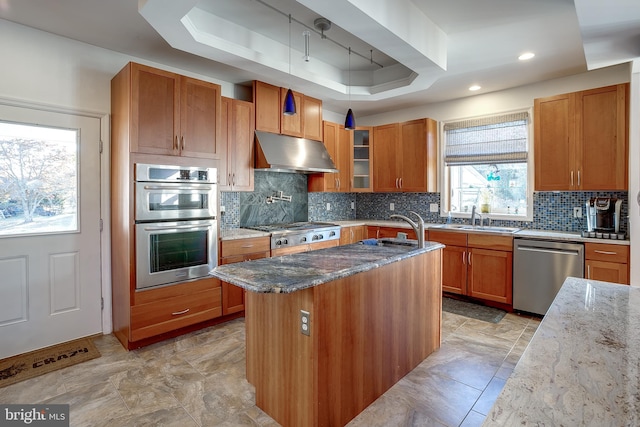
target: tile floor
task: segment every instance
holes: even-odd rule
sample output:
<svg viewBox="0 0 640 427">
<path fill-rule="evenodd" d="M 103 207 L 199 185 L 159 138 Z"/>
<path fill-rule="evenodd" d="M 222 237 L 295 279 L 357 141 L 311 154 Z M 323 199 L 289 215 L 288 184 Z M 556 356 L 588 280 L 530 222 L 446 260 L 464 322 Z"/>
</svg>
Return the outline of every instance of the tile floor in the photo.
<svg viewBox="0 0 640 427">
<path fill-rule="evenodd" d="M 0 389 L 0 403 L 70 403 L 71 426 L 278 426 L 271 418 L 254 405 L 254 389 L 245 381 L 244 334 L 244 320 L 240 319 L 196 332 L 127 353 L 112 334 L 94 339 L 103 357 Z M 442 346 L 353 420 L 348 427 L 381 426 L 480 426 L 539 324 L 538 319 L 508 314 L 497 325 L 444 312 L 443 317 Z"/>
</svg>

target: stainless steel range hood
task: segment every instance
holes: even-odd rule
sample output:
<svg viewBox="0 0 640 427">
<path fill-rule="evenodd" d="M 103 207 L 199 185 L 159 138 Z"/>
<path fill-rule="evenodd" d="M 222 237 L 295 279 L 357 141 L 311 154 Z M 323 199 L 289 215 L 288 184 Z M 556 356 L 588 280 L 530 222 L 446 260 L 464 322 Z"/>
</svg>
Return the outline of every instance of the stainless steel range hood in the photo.
<svg viewBox="0 0 640 427">
<path fill-rule="evenodd" d="M 255 131 L 256 139 L 256 170 L 267 170 L 277 172 L 286 172 L 309 173 L 327 172 L 334 173 L 338 172 L 333 161 L 322 142 L 260 131 Z"/>
</svg>

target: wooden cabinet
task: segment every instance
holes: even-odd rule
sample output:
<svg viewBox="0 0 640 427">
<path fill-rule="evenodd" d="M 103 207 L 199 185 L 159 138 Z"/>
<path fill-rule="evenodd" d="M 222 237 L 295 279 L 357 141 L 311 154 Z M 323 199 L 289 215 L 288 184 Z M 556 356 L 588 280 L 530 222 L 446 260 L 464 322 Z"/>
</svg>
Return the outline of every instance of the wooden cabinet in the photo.
<svg viewBox="0 0 640 427">
<path fill-rule="evenodd" d="M 512 251 L 513 237 L 507 236 L 454 232 L 439 230 L 429 230 L 429 239 L 447 245 L 443 251 L 443 291 L 469 296 L 475 298 L 512 305 Z"/>
<path fill-rule="evenodd" d="M 111 236 L 112 313 L 114 334 L 126 349 L 133 349 L 199 327 L 199 323 L 208 324 L 221 320 L 221 284 L 217 279 L 207 278 L 150 289 L 136 290 L 136 269 L 134 205 L 134 167 L 135 163 L 172 164 L 181 166 L 218 167 L 218 161 L 224 154 L 219 134 L 221 109 L 220 86 L 135 63 L 128 63 L 111 81 Z"/>
<path fill-rule="evenodd" d="M 294 91 L 294 96 L 297 114 L 289 116 L 283 115 L 283 103 L 288 89 L 275 86 L 259 81 L 253 81 L 253 93 L 255 108 L 255 126 L 257 130 L 297 137 L 302 137 L 322 141 L 322 101 Z"/>
<path fill-rule="evenodd" d="M 270 236 L 263 237 L 229 240 L 222 240 L 220 243 L 220 265 L 228 264 L 270 257 Z M 226 315 L 239 312 L 244 311 L 245 292 L 244 289 L 223 281 L 221 282 L 222 292 L 222 314 Z"/>
<path fill-rule="evenodd" d="M 129 80 L 129 84 L 121 89 L 130 90 L 130 109 L 131 113 L 130 132 L 130 151 L 139 153 L 169 155 L 215 159 L 220 158 L 219 124 L 220 120 L 220 86 L 215 84 L 130 62 L 120 73 Z"/>
<path fill-rule="evenodd" d="M 304 136 L 304 120 L 303 97 L 302 93 L 292 91 L 294 97 L 296 108 L 296 114 L 292 115 L 287 115 L 281 114 L 280 131 L 281 134 L 287 135 L 300 138 Z M 282 113 L 284 100 L 288 89 L 286 88 L 280 88 L 280 97 L 281 103 L 279 107 Z"/>
<path fill-rule="evenodd" d="M 373 147 L 373 190 L 379 192 L 418 192 L 437 191 L 437 122 L 430 119 L 420 119 L 407 122 L 397 123 L 374 127 L 373 131 L 375 143 Z"/>
<path fill-rule="evenodd" d="M 283 116 L 283 108 L 280 96 L 280 88 L 269 84 L 258 81 L 253 81 L 253 97 L 255 108 L 255 124 L 256 130 L 264 131 L 279 134 L 280 130 L 281 117 Z"/>
<path fill-rule="evenodd" d="M 254 191 L 254 132 L 255 128 L 253 103 L 223 97 L 221 105 L 221 127 L 220 137 L 223 143 L 223 156 L 218 166 L 219 178 L 219 189 L 234 191 Z"/>
<path fill-rule="evenodd" d="M 565 94 L 534 100 L 535 190 L 540 191 L 559 191 L 582 190 L 590 191 L 607 190 L 627 190 L 628 160 L 628 84 L 620 84 L 595 89 Z"/>
<path fill-rule="evenodd" d="M 351 188 L 350 184 L 351 168 L 351 132 L 344 129 L 343 125 L 326 121 L 324 121 L 323 126 L 324 144 L 335 165 L 339 172 L 335 173 L 321 173 L 308 175 L 308 191 L 313 192 L 349 192 Z"/>
<path fill-rule="evenodd" d="M 365 239 L 366 233 L 366 226 L 362 225 L 356 226 L 345 226 L 341 227 L 340 241 L 340 245 L 345 245 L 355 243 Z"/>
<path fill-rule="evenodd" d="M 585 243 L 585 278 L 590 279 L 604 281 L 623 284 L 629 284 L 629 246 L 612 244 L 596 243 Z"/>
<path fill-rule="evenodd" d="M 416 235 L 413 229 L 409 228 L 395 227 L 377 226 L 366 226 L 366 232 L 367 238 L 395 238 L 399 232 L 407 234 L 407 239 L 416 239 Z M 425 236 L 427 235 L 428 231 L 425 231 Z"/>
<path fill-rule="evenodd" d="M 201 280 L 137 292 L 135 296 L 135 303 L 131 308 L 131 324 L 130 341 L 137 341 L 218 317 L 222 315 L 221 292 L 221 282 L 215 278 L 207 278 Z"/>
<path fill-rule="evenodd" d="M 308 96 L 304 95 L 302 100 L 303 122 L 304 138 L 320 141 L 323 141 L 322 114 L 322 101 Z"/>
<path fill-rule="evenodd" d="M 331 247 L 335 247 L 340 245 L 340 241 L 336 239 L 332 240 L 324 241 L 320 242 L 318 241 L 313 243 L 288 247 L 281 248 L 277 249 L 271 249 L 271 255 L 272 257 L 288 255 L 292 254 L 312 251 Z"/>
<path fill-rule="evenodd" d="M 501 236 L 469 233 L 467 245 L 469 250 L 467 293 L 470 297 L 512 305 L 512 274 L 513 238 L 509 236 Z"/>
<path fill-rule="evenodd" d="M 352 161 L 351 166 L 351 192 L 372 192 L 373 157 L 373 151 L 372 147 L 374 142 L 372 127 L 357 127 L 353 132 L 351 140 L 352 151 L 351 154 Z"/>
</svg>

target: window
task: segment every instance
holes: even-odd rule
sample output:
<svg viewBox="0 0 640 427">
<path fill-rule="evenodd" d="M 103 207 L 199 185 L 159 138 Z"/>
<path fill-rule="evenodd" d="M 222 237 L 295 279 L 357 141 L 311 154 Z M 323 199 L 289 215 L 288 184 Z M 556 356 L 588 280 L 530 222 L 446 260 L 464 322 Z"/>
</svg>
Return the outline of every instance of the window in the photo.
<svg viewBox="0 0 640 427">
<path fill-rule="evenodd" d="M 482 214 L 489 214 L 494 218 L 520 220 L 531 219 L 530 168 L 528 162 L 529 118 L 528 112 L 514 113 L 445 123 L 443 127 L 444 142 L 445 186 L 443 206 L 445 211 L 464 214 L 471 212 L 473 204 Z"/>
<path fill-rule="evenodd" d="M 77 171 L 78 131 L 16 123 L 0 122 L 0 236 L 68 232 L 78 230 L 77 199 L 78 186 Z"/>
</svg>

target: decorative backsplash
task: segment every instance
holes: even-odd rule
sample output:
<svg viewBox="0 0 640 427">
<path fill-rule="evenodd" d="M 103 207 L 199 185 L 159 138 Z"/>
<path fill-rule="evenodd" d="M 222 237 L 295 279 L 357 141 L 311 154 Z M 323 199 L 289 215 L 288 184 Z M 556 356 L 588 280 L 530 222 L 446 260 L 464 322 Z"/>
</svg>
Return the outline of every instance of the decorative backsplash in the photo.
<svg viewBox="0 0 640 427">
<path fill-rule="evenodd" d="M 307 193 L 307 176 L 302 174 L 280 173 L 255 171 L 255 192 L 221 192 L 221 205 L 225 207 L 225 212 L 221 216 L 221 228 L 226 229 L 259 224 L 269 224 L 302 221 L 332 221 L 361 219 L 386 220 L 394 213 L 406 215 L 409 211 L 417 211 L 427 223 L 444 223 L 446 218 L 440 216 L 439 209 L 436 213 L 429 212 L 431 203 L 440 206 L 440 193 Z M 586 229 L 585 202 L 593 197 L 614 197 L 623 200 L 621 212 L 621 231 L 628 233 L 628 192 L 534 192 L 533 222 L 500 220 L 493 220 L 492 225 L 547 230 L 578 232 Z M 279 191 L 291 196 L 291 202 L 277 201 L 270 204 L 266 203 L 267 197 L 275 195 Z M 583 218 L 573 218 L 573 207 L 582 207 Z M 389 211 L 390 203 L 394 203 L 394 211 Z M 461 218 L 453 222 L 464 222 Z"/>
</svg>

